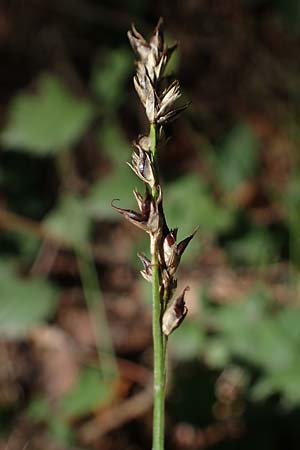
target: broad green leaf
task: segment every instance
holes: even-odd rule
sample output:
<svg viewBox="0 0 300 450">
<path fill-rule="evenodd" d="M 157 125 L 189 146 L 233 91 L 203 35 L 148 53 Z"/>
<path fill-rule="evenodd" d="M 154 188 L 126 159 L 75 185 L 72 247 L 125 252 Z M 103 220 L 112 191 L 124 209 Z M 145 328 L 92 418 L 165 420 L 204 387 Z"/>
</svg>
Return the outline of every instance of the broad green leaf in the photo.
<svg viewBox="0 0 300 450">
<path fill-rule="evenodd" d="M 38 79 L 37 86 L 37 93 L 31 93 L 23 92 L 15 96 L 10 105 L 9 111 L 8 122 L 0 137 L 3 145 L 10 148 L 42 156 L 52 153 L 57 153 L 68 148 L 79 140 L 90 122 L 94 114 L 94 108 L 88 100 L 75 97 L 59 80 L 49 74 L 44 74 Z"/>
<path fill-rule="evenodd" d="M 258 163 L 258 151 L 259 141 L 251 128 L 246 124 L 242 123 L 235 126 L 232 131 L 228 134 L 224 143 L 218 150 L 218 153 L 216 162 L 217 180 L 221 187 L 226 191 L 230 191 L 236 188 L 255 173 Z"/>
<path fill-rule="evenodd" d="M 1 263 L 0 268 L 0 335 L 4 335 L 10 337 L 23 337 L 29 329 L 34 325 L 41 323 L 49 317 L 55 310 L 57 299 L 57 293 L 54 287 L 44 280 L 36 278 L 24 279 L 17 276 L 10 267 Z"/>
<path fill-rule="evenodd" d="M 44 220 L 44 226 L 56 236 L 63 240 L 77 244 L 81 244 L 87 241 L 88 235 L 90 228 L 91 221 L 86 209 L 84 201 L 77 197 L 69 195 L 66 195 L 61 197 L 56 208 L 49 213 Z"/>
<path fill-rule="evenodd" d="M 253 388 L 253 399 L 260 400 L 274 393 L 279 393 L 284 403 L 289 407 L 294 406 L 300 402 L 299 377 L 300 366 L 299 361 L 299 309 L 295 308 L 284 307 L 274 312 L 268 306 L 268 296 L 262 290 L 256 290 L 247 298 L 237 304 L 218 306 L 213 313 L 213 327 L 216 333 L 212 338 L 208 337 L 205 349 L 205 360 L 214 367 L 219 364 L 224 365 L 237 358 L 241 361 L 245 361 L 259 369 L 261 375 L 257 380 Z M 221 359 L 217 358 L 217 364 L 215 364 L 214 351 L 214 344 L 221 345 Z M 222 362 L 222 355 L 226 356 Z"/>
<path fill-rule="evenodd" d="M 125 86 L 125 82 L 127 81 L 132 70 L 132 57 L 128 49 L 121 48 L 111 50 L 104 55 L 102 57 L 94 66 L 92 71 L 91 88 L 97 96 L 101 102 L 101 105 L 103 109 L 103 113 L 107 114 L 109 112 L 115 112 L 124 98 L 124 94 L 126 93 Z"/>
<path fill-rule="evenodd" d="M 70 391 L 65 394 L 60 403 L 60 414 L 64 417 L 78 417 L 90 413 L 93 409 L 101 406 L 108 402 L 112 394 L 111 387 L 106 384 L 101 378 L 98 371 L 92 368 L 85 368 L 82 372 L 75 386 Z"/>
<path fill-rule="evenodd" d="M 223 337 L 223 341 L 234 355 L 238 356 L 268 370 L 281 370 L 292 363 L 294 356 L 293 349 L 289 344 L 288 340 L 281 331 L 277 324 L 276 317 L 272 318 L 267 311 L 266 306 L 266 298 L 263 292 L 256 291 L 243 301 L 237 304 L 229 305 L 217 309 L 214 314 L 215 326 L 220 330 Z M 276 347 L 276 352 L 272 351 Z"/>
</svg>

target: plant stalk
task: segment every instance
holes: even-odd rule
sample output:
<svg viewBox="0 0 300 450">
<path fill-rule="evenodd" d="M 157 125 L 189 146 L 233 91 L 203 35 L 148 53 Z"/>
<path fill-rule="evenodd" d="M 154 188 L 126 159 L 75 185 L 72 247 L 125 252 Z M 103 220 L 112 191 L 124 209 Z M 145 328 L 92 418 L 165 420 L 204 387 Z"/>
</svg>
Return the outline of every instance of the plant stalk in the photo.
<svg viewBox="0 0 300 450">
<path fill-rule="evenodd" d="M 161 321 L 162 313 L 162 303 L 160 293 L 160 275 L 157 243 L 156 245 L 152 238 L 151 247 L 152 281 L 152 321 L 153 343 L 154 378 L 153 382 L 154 396 L 153 421 L 153 439 L 152 450 L 164 450 L 164 436 L 165 414 L 165 380 L 166 376 L 165 363 L 165 349 L 166 339 L 162 331 Z M 157 131 L 155 124 L 151 124 L 150 131 L 151 149 L 155 165 L 156 167 L 157 138 L 156 140 Z M 157 192 L 154 188 L 152 194 L 153 198 L 157 198 Z"/>
</svg>

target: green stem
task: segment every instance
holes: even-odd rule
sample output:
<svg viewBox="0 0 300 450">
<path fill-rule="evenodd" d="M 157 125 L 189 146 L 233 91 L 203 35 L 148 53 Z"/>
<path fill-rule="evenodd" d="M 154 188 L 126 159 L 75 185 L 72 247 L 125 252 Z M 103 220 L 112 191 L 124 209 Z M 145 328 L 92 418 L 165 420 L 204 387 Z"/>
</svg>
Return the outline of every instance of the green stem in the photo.
<svg viewBox="0 0 300 450">
<path fill-rule="evenodd" d="M 160 274 L 158 260 L 158 251 L 157 244 L 152 241 L 151 246 L 152 281 L 152 319 L 154 366 L 154 398 L 153 421 L 153 439 L 152 450 L 164 450 L 164 436 L 165 414 L 165 387 L 166 371 L 165 367 L 166 339 L 162 332 L 161 324 L 162 306 L 162 300 L 160 294 Z M 152 124 L 150 130 L 151 149 L 153 157 L 155 163 L 157 147 L 156 136 L 157 133 L 155 124 Z M 155 199 L 157 196 L 157 190 L 154 188 L 152 194 Z"/>
</svg>

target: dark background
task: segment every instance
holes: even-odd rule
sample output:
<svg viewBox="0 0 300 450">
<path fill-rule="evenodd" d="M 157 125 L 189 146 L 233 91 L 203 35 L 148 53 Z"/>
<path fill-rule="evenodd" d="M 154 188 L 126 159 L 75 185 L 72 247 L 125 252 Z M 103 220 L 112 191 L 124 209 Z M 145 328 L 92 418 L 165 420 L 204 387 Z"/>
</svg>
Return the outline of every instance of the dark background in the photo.
<svg viewBox="0 0 300 450">
<path fill-rule="evenodd" d="M 111 207 L 111 199 L 120 198 L 120 206 L 135 208 L 132 190 L 138 183 L 126 164 L 132 150 L 131 142 L 141 133 L 147 133 L 147 121 L 133 88 L 134 58 L 125 34 L 133 22 L 148 39 L 159 17 L 163 16 L 167 42 L 179 42 L 178 52 L 172 58 L 168 69 L 180 80 L 183 100 L 192 102 L 186 112 L 165 130 L 170 139 L 159 155 L 167 220 L 170 227 L 179 227 L 179 239 L 186 237 L 197 225 L 200 229 L 183 258 L 178 276 L 180 289 L 188 284 L 191 288 L 186 297 L 189 314 L 180 329 L 171 336 L 169 349 L 166 448 L 179 450 L 214 449 L 239 449 L 290 450 L 299 448 L 300 362 L 300 312 L 299 308 L 300 226 L 299 142 L 300 120 L 300 3 L 296 0 L 194 0 L 178 1 L 2 0 L 0 7 L 0 328 L 0 449 L 61 450 L 65 449 L 138 450 L 151 448 L 151 377 L 152 357 L 150 289 L 140 277 L 136 252 L 147 251 L 148 239 L 120 218 Z"/>
</svg>

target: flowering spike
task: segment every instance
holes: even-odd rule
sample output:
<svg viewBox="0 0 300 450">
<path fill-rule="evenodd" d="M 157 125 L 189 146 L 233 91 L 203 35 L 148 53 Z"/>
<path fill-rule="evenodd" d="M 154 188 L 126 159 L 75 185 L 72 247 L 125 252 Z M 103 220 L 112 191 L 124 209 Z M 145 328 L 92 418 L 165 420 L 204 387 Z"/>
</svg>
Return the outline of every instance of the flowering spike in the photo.
<svg viewBox="0 0 300 450">
<path fill-rule="evenodd" d="M 150 125 L 149 136 L 139 136 L 134 144 L 135 148 L 131 160 L 128 164 L 136 175 L 142 180 L 145 186 L 144 196 L 135 189 L 133 192 L 139 208 L 137 212 L 130 209 L 119 208 L 112 203 L 113 207 L 129 221 L 146 232 L 150 235 L 150 243 L 151 261 L 143 254 L 138 254 L 143 266 L 142 275 L 146 280 L 152 283 L 153 303 L 154 382 L 155 390 L 153 431 L 154 429 L 153 448 L 163 449 L 164 436 L 162 407 L 165 388 L 165 354 L 164 347 L 167 338 L 180 324 L 188 312 L 183 298 L 188 287 L 173 301 L 173 294 L 177 286 L 177 281 L 175 274 L 182 255 L 195 232 L 177 245 L 177 229 L 169 229 L 165 217 L 162 199 L 162 193 L 157 168 L 157 153 L 165 143 L 164 127 L 166 123 L 176 118 L 187 105 L 177 107 L 176 103 L 181 95 L 179 83 L 164 74 L 166 66 L 176 46 L 168 47 L 164 39 L 162 23 L 160 18 L 148 42 L 137 30 L 133 24 L 128 34 L 128 38 L 136 56 L 136 73 L 134 77 L 134 86 L 144 108 Z"/>
</svg>

